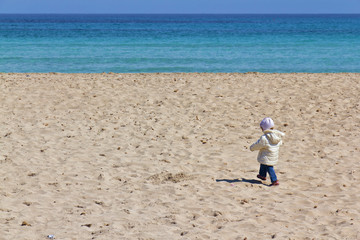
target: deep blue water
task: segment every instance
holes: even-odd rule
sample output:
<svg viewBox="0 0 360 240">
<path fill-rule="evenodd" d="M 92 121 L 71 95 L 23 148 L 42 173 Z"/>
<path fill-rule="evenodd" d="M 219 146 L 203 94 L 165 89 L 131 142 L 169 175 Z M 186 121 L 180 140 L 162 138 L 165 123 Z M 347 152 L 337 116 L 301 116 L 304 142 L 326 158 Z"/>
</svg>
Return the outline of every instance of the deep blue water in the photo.
<svg viewBox="0 0 360 240">
<path fill-rule="evenodd" d="M 360 72 L 360 14 L 354 15 L 42 15 L 0 15 L 0 72 L 66 72 L 70 73 L 81 72 L 247 72 L 251 71 L 266 72 Z"/>
</svg>

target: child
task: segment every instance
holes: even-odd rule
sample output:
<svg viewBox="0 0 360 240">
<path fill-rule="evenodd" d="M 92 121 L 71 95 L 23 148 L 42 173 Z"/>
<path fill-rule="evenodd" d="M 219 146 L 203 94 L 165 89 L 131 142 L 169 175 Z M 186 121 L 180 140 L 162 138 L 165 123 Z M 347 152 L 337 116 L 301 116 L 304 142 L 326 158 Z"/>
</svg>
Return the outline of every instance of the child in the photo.
<svg viewBox="0 0 360 240">
<path fill-rule="evenodd" d="M 257 159 L 260 164 L 260 168 L 259 173 L 257 177 L 262 180 L 266 180 L 266 175 L 268 172 L 272 183 L 271 186 L 279 185 L 279 182 L 275 173 L 273 166 L 277 163 L 278 159 L 279 148 L 282 143 L 282 138 L 285 134 L 277 130 L 273 130 L 274 124 L 273 119 L 266 117 L 261 121 L 260 126 L 264 134 L 259 138 L 260 139 L 249 147 L 251 151 L 259 150 Z"/>
</svg>

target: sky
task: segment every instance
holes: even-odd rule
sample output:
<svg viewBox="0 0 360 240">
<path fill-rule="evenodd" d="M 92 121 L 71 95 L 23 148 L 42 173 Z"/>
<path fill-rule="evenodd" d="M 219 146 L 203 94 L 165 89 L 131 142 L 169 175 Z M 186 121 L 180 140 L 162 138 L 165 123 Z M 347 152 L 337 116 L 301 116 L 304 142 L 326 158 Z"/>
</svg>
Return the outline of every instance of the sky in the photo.
<svg viewBox="0 0 360 240">
<path fill-rule="evenodd" d="M 122 13 L 126 14 L 133 13 L 186 13 L 190 14 L 195 13 L 211 13 L 215 14 L 228 13 L 241 13 L 245 14 L 256 13 L 265 13 L 269 14 L 274 13 L 308 13 L 312 14 L 317 13 L 360 13 L 360 0 L 0 0 L 0 13 L 84 13 Z"/>
</svg>

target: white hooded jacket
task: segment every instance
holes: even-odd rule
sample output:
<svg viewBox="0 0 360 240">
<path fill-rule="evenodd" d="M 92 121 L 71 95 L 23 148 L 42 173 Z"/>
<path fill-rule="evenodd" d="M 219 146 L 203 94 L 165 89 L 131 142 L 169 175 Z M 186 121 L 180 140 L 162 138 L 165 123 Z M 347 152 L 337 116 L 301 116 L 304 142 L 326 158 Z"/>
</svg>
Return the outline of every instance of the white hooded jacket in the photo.
<svg viewBox="0 0 360 240">
<path fill-rule="evenodd" d="M 250 146 L 250 150 L 252 151 L 259 150 L 259 151 L 257 159 L 259 163 L 266 165 L 271 166 L 275 165 L 278 161 L 279 149 L 280 145 L 282 145 L 282 139 L 285 135 L 285 133 L 283 133 L 277 130 L 273 130 L 269 129 L 264 131 L 264 135 L 261 136 L 259 140 Z"/>
</svg>

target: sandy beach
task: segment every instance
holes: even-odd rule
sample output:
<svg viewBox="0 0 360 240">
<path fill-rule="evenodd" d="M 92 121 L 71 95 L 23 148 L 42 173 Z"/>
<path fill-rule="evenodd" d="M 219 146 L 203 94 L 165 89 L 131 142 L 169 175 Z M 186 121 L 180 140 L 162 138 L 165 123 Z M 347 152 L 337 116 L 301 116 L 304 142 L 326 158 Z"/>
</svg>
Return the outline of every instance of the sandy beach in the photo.
<svg viewBox="0 0 360 240">
<path fill-rule="evenodd" d="M 287 74 L 237 73 L 183 73 L 129 74 L 109 73 L 97 74 L 23 73 L 0 73 L 0 239 L 48 239 L 49 234 L 60 240 L 108 239 L 248 239 L 360 239 L 360 159 L 359 155 L 360 115 L 360 74 L 353 73 L 321 74 L 291 73 Z M 260 182 L 256 177 L 259 167 L 256 157 L 258 153 L 249 151 L 249 146 L 261 136 L 259 121 L 268 116 L 274 119 L 275 127 L 286 134 L 276 170 L 280 185 L 270 187 L 270 180 Z"/>
</svg>

